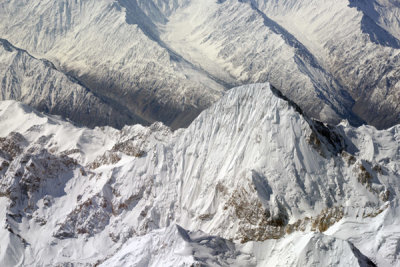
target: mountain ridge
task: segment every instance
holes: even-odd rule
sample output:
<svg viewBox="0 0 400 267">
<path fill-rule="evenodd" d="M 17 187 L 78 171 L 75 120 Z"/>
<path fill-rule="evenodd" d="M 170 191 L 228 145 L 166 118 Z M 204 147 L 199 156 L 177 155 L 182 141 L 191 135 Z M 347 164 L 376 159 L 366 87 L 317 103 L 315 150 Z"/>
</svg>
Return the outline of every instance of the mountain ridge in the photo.
<svg viewBox="0 0 400 267">
<path fill-rule="evenodd" d="M 78 124 L 94 127 L 100 125 L 111 125 L 117 127 L 121 127 L 130 122 L 134 121 L 145 124 L 145 122 L 139 118 L 134 118 L 125 113 L 120 109 L 115 108 L 94 94 L 77 80 L 57 70 L 53 63 L 47 60 L 38 59 L 30 55 L 27 51 L 17 48 L 5 39 L 0 39 L 0 56 L 1 58 L 0 73 L 2 77 L 0 100 L 5 100 L 12 99 L 26 103 L 44 112 L 60 115 L 73 121 Z"/>
</svg>

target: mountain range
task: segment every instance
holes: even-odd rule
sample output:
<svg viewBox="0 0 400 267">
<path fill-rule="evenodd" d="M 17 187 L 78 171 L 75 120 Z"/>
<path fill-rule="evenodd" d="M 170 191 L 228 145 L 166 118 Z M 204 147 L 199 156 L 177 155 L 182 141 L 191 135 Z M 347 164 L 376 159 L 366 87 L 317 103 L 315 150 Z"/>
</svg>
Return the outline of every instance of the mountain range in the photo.
<svg viewBox="0 0 400 267">
<path fill-rule="evenodd" d="M 399 49 L 400 39 L 398 5 L 396 1 L 322 1 L 310 0 L 296 1 L 292 0 L 280 1 L 259 0 L 245 1 L 232 0 L 228 1 L 163 0 L 157 1 L 140 0 L 62 1 L 43 0 L 38 2 L 14 0 L 1 2 L 0 15 L 3 19 L 0 28 L 0 37 L 35 56 L 51 61 L 57 69 L 75 78 L 99 98 L 128 116 L 132 123 L 161 121 L 174 129 L 187 126 L 202 110 L 208 107 L 234 86 L 258 82 L 269 82 L 298 104 L 309 116 L 334 124 L 345 118 L 355 125 L 367 123 L 384 129 L 399 123 Z M 122 123 L 111 124 L 106 119 L 101 123 L 121 128 Z M 79 124 L 88 125 L 84 120 L 75 119 Z M 3 99 L 15 99 L 12 95 Z"/>
<path fill-rule="evenodd" d="M 362 266 L 400 266 L 400 3 L 396 0 L 280 0 L 39 0 L 0 0 L 0 224 L 0 266 Z"/>
</svg>

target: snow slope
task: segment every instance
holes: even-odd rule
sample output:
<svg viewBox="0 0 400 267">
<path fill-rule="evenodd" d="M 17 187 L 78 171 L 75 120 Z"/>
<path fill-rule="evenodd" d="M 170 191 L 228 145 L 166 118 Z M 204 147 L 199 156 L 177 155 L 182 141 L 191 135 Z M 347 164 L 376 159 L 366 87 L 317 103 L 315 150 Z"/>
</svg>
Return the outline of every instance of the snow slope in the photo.
<svg viewBox="0 0 400 267">
<path fill-rule="evenodd" d="M 320 265 L 329 266 L 375 266 L 349 242 L 316 233 L 305 234 L 295 233 L 282 240 L 272 240 L 261 242 L 249 242 L 245 244 L 238 244 L 213 236 L 208 236 L 201 232 L 188 232 L 178 226 L 173 226 L 165 229 L 155 231 L 150 234 L 134 239 L 121 249 L 116 255 L 99 266 L 229 266 L 316 266 Z M 151 254 L 156 253 L 156 258 Z"/>
<path fill-rule="evenodd" d="M 172 132 L 166 127 L 158 123 L 148 128 L 138 125 L 125 128 L 119 131 L 108 128 L 76 128 L 68 123 L 39 114 L 17 103 L 8 101 L 0 103 L 1 143 L 1 182 L 2 220 L 6 226 L 0 233 L 4 245 L 0 247 L 1 262 L 5 265 L 52 265 L 72 263 L 78 265 L 99 263 L 105 266 L 144 265 L 186 266 L 193 264 L 252 266 L 289 265 L 317 265 L 328 258 L 333 266 L 364 265 L 395 266 L 399 264 L 399 172 L 400 166 L 399 125 L 381 132 L 370 126 L 354 128 L 344 123 L 334 127 L 314 121 L 303 115 L 301 109 L 292 102 L 285 101 L 280 93 L 266 84 L 256 84 L 233 89 L 219 101 L 200 115 L 188 128 Z M 11 114 L 18 114 L 18 120 L 12 120 Z M 64 135 L 68 136 L 67 142 L 59 141 Z"/>
</svg>

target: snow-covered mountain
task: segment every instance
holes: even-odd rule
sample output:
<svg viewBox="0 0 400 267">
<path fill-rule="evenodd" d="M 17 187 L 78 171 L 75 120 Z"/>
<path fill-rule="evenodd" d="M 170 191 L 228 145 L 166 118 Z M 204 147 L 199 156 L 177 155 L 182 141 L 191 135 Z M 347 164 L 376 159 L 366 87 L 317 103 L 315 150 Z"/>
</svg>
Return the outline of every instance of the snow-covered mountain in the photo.
<svg viewBox="0 0 400 267">
<path fill-rule="evenodd" d="M 36 112 L 28 107 L 13 101 L 0 101 L 0 164 L 1 168 L 0 193 L 0 218 L 6 226 L 0 229 L 1 244 L 0 251 L 1 265 L 37 265 L 99 264 L 103 266 L 188 266 L 195 265 L 268 266 L 281 264 L 290 266 L 328 264 L 343 266 L 395 266 L 400 264 L 399 252 L 400 126 L 380 131 L 370 126 L 354 128 L 344 122 L 333 128 L 304 116 L 300 108 L 292 102 L 282 99 L 280 92 L 266 84 L 257 84 L 233 89 L 211 107 L 200 114 L 188 128 L 172 132 L 159 122 L 147 128 L 139 125 L 124 127 L 121 131 L 106 127 L 91 129 L 77 128 L 69 123 Z"/>
<path fill-rule="evenodd" d="M 265 0 L 157 0 L 104 0 L 76 1 L 66 0 L 50 1 L 9 0 L 0 2 L 0 36 L 37 57 L 49 59 L 60 70 L 77 78 L 94 93 L 117 107 L 127 110 L 132 117 L 139 117 L 148 122 L 161 121 L 175 128 L 186 126 L 205 108 L 222 96 L 224 91 L 236 85 L 268 81 L 296 102 L 308 115 L 326 122 L 336 123 L 345 118 L 356 124 L 363 120 L 380 128 L 390 127 L 400 122 L 399 87 L 399 65 L 400 39 L 399 6 L 396 1 L 380 0 L 369 1 Z"/>
</svg>

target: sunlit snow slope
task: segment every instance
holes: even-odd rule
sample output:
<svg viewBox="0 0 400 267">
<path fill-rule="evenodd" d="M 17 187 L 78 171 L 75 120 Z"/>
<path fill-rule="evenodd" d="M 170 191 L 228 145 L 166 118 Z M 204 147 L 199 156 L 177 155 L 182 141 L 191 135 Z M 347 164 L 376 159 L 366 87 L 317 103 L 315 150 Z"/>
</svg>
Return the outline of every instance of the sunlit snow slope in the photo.
<svg viewBox="0 0 400 267">
<path fill-rule="evenodd" d="M 158 122 L 148 128 L 139 125 L 126 127 L 119 131 L 108 127 L 95 129 L 77 128 L 56 118 L 42 115 L 23 105 L 10 101 L 0 103 L 1 210 L 0 216 L 6 227 L 0 230 L 1 245 L 0 252 L 2 265 L 10 266 L 14 265 L 101 264 L 108 266 L 130 265 L 137 266 L 189 266 L 194 263 L 226 266 L 317 265 L 321 263 L 343 266 L 365 265 L 394 266 L 399 265 L 399 202 L 400 174 L 399 126 L 380 131 L 370 126 L 355 128 L 343 123 L 336 127 L 327 126 L 303 116 L 300 108 L 282 98 L 281 94 L 267 84 L 256 84 L 233 89 L 219 101 L 200 115 L 188 128 L 173 132 Z"/>
</svg>

